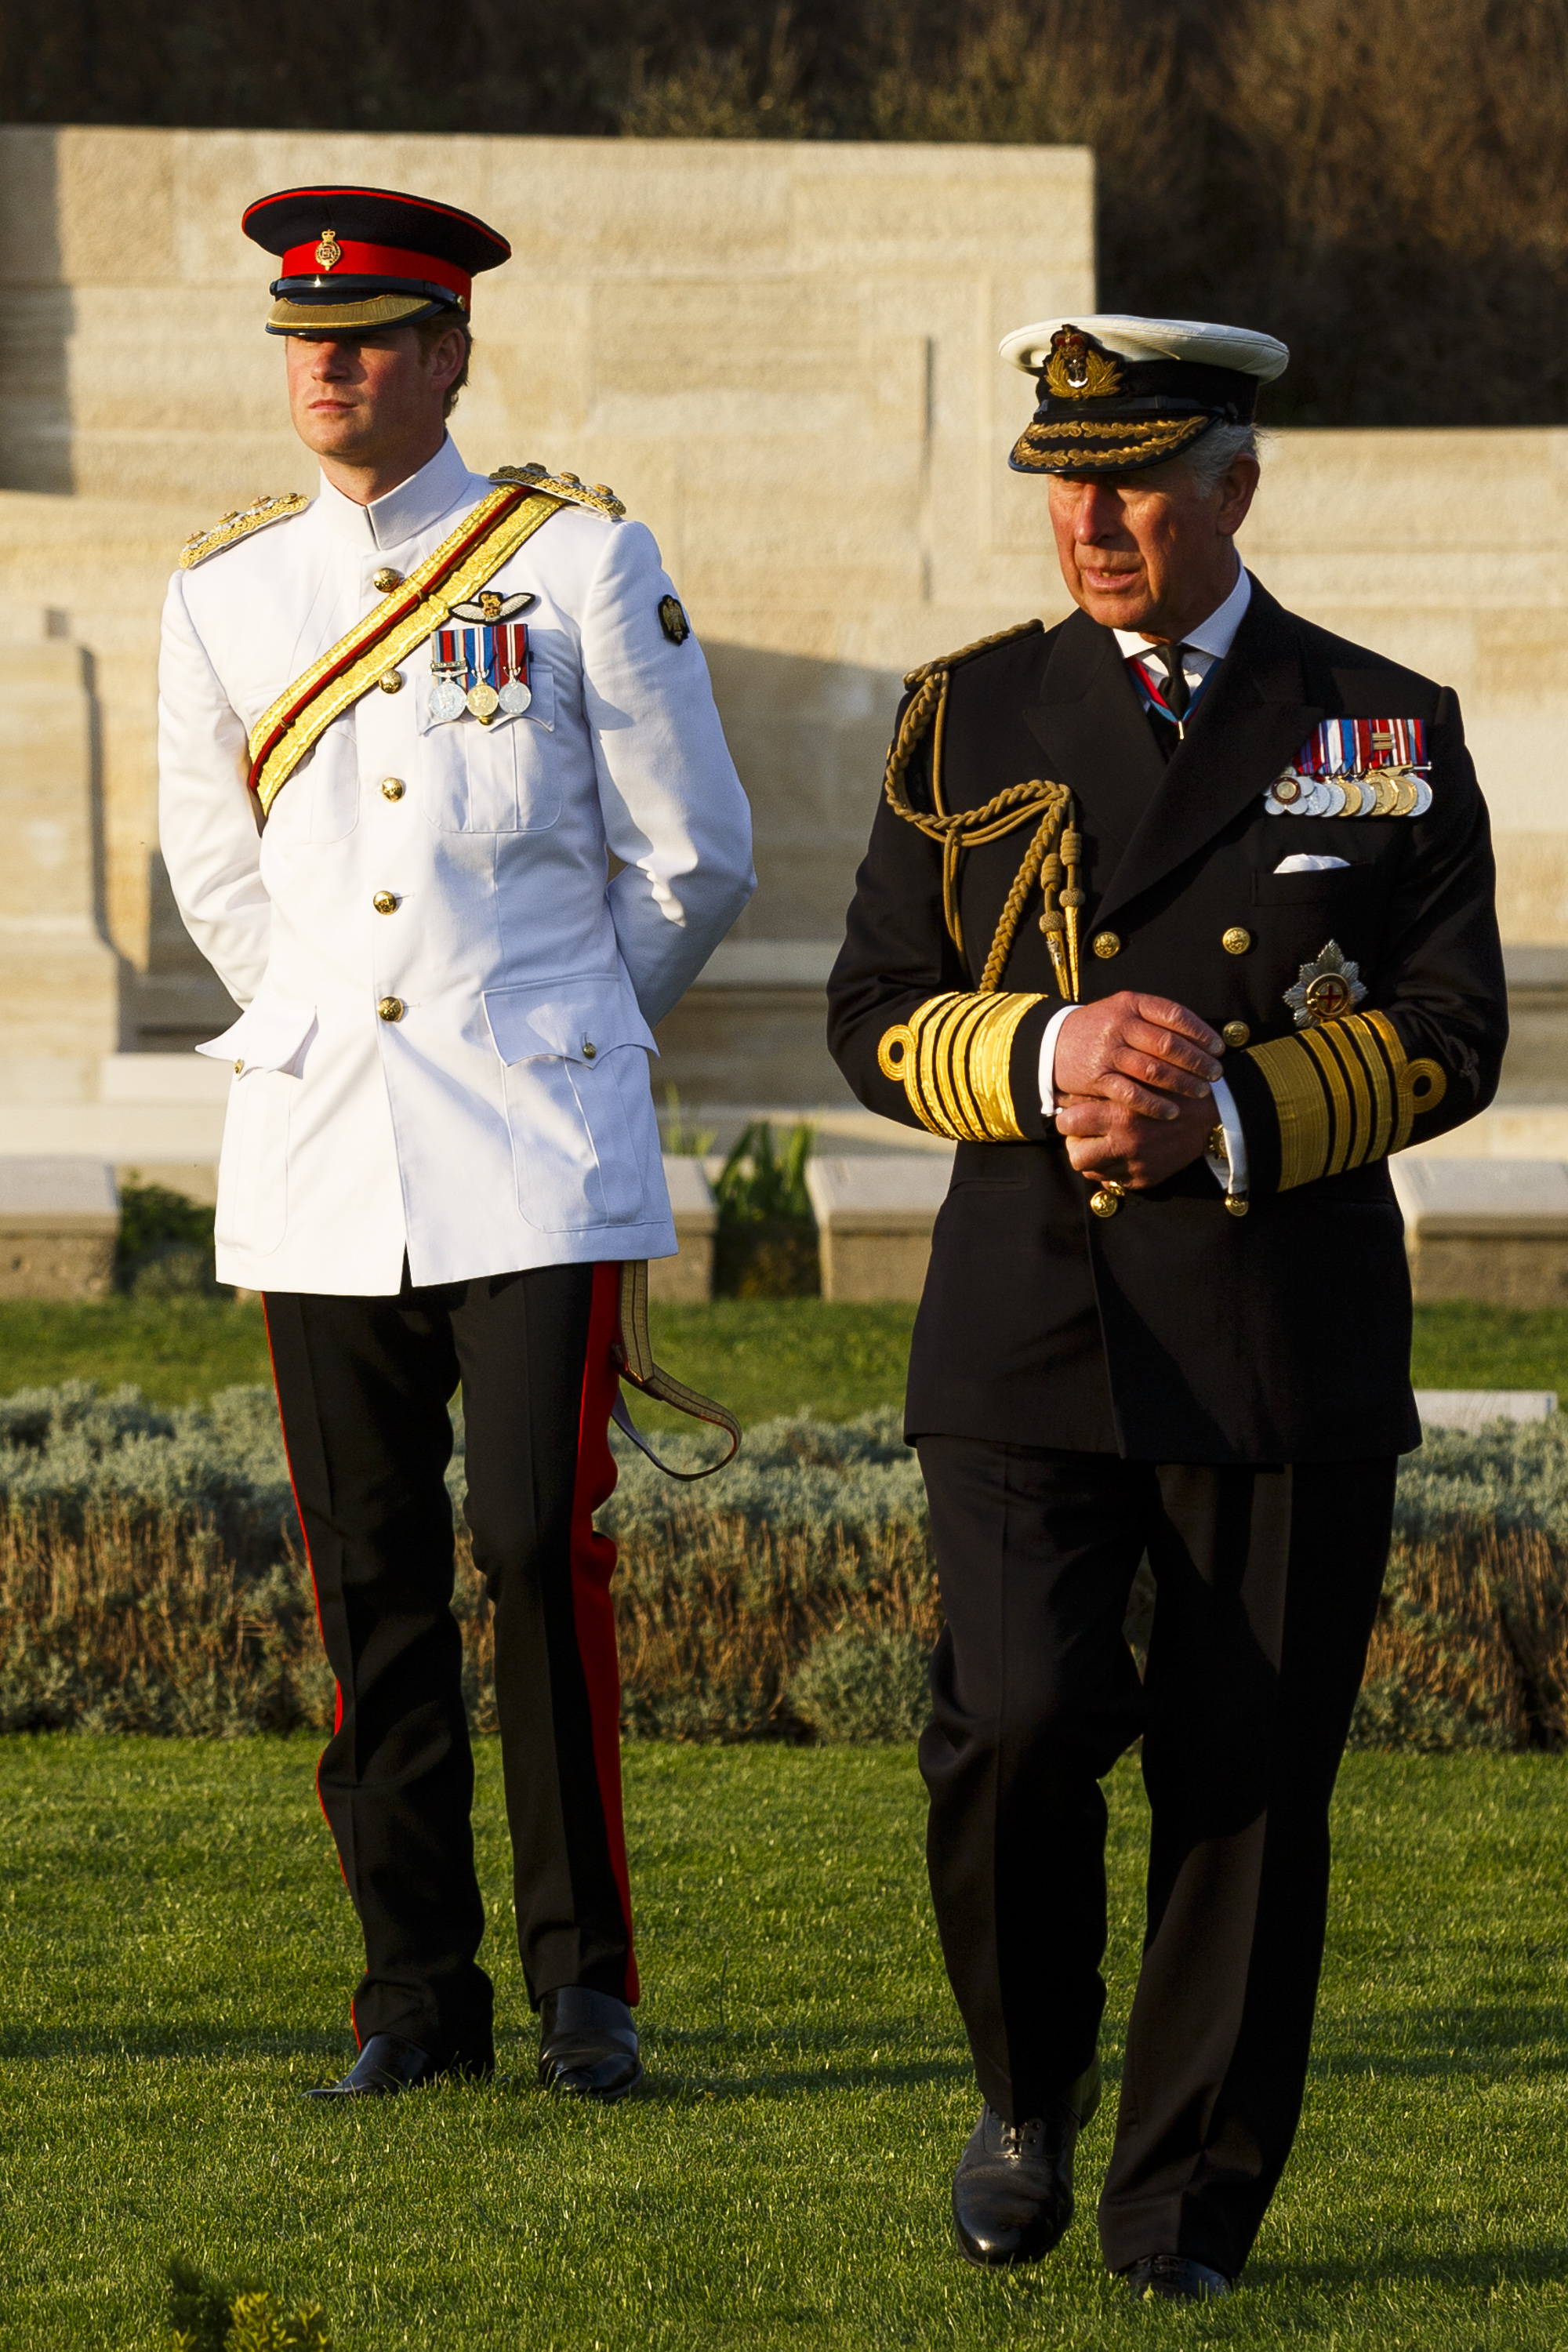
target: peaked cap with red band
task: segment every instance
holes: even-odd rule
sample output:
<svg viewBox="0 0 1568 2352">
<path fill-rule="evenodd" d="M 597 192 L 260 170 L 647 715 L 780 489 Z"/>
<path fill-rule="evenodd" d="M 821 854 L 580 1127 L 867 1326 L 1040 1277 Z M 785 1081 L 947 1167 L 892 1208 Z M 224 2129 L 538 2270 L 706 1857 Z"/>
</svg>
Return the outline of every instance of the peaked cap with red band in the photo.
<svg viewBox="0 0 1568 2352">
<path fill-rule="evenodd" d="M 447 309 L 468 320 L 473 276 L 510 258 L 510 243 L 476 217 L 453 207 L 398 192 L 364 187 L 326 186 L 290 189 L 261 199 L 247 207 L 240 223 L 247 236 L 282 259 L 282 273 L 269 287 L 275 302 L 266 326 L 270 333 L 369 331 L 417 323 Z"/>
</svg>

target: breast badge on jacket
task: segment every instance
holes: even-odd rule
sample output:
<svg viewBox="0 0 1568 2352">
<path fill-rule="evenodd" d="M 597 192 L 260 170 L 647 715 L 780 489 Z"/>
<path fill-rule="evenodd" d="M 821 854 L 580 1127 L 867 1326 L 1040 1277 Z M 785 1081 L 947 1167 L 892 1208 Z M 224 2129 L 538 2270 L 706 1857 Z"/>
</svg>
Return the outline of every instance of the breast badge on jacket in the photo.
<svg viewBox="0 0 1568 2352">
<path fill-rule="evenodd" d="M 1323 720 L 1264 797 L 1267 814 L 1335 817 L 1424 815 L 1432 805 L 1432 789 L 1428 782 L 1425 722 L 1417 719 L 1334 718 Z"/>
<path fill-rule="evenodd" d="M 1330 940 L 1314 961 L 1300 964 L 1297 982 L 1284 993 L 1284 1001 L 1291 1009 L 1297 1028 L 1305 1028 L 1348 1014 L 1368 994 L 1357 962 L 1346 960 L 1335 940 Z"/>
</svg>

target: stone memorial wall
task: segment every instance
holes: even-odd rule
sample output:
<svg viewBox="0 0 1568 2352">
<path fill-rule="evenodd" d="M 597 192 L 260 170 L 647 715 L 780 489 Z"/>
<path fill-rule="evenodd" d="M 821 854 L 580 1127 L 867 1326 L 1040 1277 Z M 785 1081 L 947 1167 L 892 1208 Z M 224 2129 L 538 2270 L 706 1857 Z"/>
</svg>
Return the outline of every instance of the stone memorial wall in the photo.
<svg viewBox="0 0 1568 2352">
<path fill-rule="evenodd" d="M 821 990 L 877 794 L 888 729 L 905 667 L 1026 615 L 1068 609 L 1045 525 L 1043 485 L 1007 473 L 1005 454 L 1029 407 L 1029 385 L 994 357 L 1006 327 L 1093 304 L 1092 158 L 1083 150 L 62 130 L 0 128 L 0 1149 L 19 1149 L 5 1105 L 37 1107 L 29 1129 L 68 1150 L 92 1106 L 195 1102 L 179 1069 L 153 1067 L 226 1023 L 227 1000 L 184 938 L 157 858 L 153 726 L 157 618 L 165 580 L 185 535 L 259 490 L 311 489 L 315 472 L 286 425 L 279 345 L 261 332 L 268 260 L 238 234 L 242 206 L 263 191 L 325 177 L 416 188 L 480 212 L 513 241 L 514 264 L 477 287 L 475 368 L 453 429 L 472 466 L 540 461 L 608 483 L 654 530 L 708 652 L 727 730 L 757 814 L 758 898 L 662 1036 L 666 1070 L 691 1100 L 784 1104 L 843 1099 L 820 1037 Z M 1568 986 L 1568 800 L 1557 782 L 1568 700 L 1568 431 L 1289 433 L 1276 439 L 1244 553 L 1287 604 L 1458 685 L 1498 828 L 1505 933 L 1545 992 Z M 1537 1098 L 1568 1099 L 1547 1043 Z"/>
</svg>

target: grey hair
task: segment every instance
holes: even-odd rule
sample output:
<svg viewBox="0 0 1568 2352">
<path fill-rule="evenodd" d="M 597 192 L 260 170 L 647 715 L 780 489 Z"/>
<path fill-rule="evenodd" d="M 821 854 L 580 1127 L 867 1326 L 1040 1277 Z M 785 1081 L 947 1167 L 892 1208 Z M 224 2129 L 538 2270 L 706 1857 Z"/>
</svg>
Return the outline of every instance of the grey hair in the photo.
<svg viewBox="0 0 1568 2352">
<path fill-rule="evenodd" d="M 1217 425 L 1207 429 L 1178 460 L 1187 466 L 1201 497 L 1212 495 L 1233 462 L 1245 456 L 1260 461 L 1263 454 L 1256 427 L 1252 424 Z"/>
</svg>

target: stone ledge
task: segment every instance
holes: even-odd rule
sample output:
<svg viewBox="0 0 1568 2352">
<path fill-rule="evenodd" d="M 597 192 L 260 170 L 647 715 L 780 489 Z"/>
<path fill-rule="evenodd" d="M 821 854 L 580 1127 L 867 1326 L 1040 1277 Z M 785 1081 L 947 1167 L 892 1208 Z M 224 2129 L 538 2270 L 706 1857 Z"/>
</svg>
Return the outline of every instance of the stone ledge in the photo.
<svg viewBox="0 0 1568 2352">
<path fill-rule="evenodd" d="M 818 1225 L 823 1297 L 837 1301 L 918 1300 L 923 1288 L 935 1219 L 952 1181 L 952 1149 L 942 1158 L 922 1155 L 813 1159 L 807 1165 L 806 1183 Z"/>
<path fill-rule="evenodd" d="M 1557 1160 L 1401 1157 L 1391 1162 L 1391 1176 L 1405 1224 L 1405 1240 L 1414 1295 L 1418 1304 L 1456 1297 L 1518 1307 L 1568 1303 L 1568 1165 Z"/>
<path fill-rule="evenodd" d="M 65 1300 L 104 1297 L 111 1290 L 120 1218 L 113 1171 L 101 1161 L 74 1158 L 0 1159 L 0 1298 Z"/>
<path fill-rule="evenodd" d="M 1554 1415 L 1559 1406 L 1555 1391 L 1496 1390 L 1468 1391 L 1416 1390 L 1414 1396 L 1424 1427 L 1477 1431 L 1500 1419 L 1514 1423 L 1537 1423 Z"/>
<path fill-rule="evenodd" d="M 677 1256 L 648 1261 L 649 1298 L 656 1304 L 692 1304 L 711 1297 L 718 1207 L 701 1161 L 692 1158 L 665 1156 L 663 1164 L 678 1242 Z"/>
</svg>

